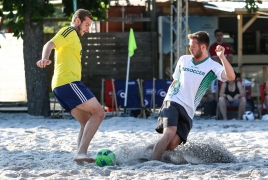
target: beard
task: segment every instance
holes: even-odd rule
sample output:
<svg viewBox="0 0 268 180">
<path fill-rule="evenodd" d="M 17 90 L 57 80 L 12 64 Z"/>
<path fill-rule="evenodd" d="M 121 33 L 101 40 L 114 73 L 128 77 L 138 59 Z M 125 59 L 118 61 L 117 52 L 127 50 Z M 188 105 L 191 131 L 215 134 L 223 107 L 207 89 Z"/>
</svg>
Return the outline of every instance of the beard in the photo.
<svg viewBox="0 0 268 180">
<path fill-rule="evenodd" d="M 81 37 L 82 36 L 84 35 L 82 34 L 81 31 L 82 27 L 81 29 L 82 24 L 82 22 L 77 28 L 78 35 Z"/>
<path fill-rule="evenodd" d="M 198 58 L 202 57 L 203 54 L 201 50 L 200 49 L 195 53 L 194 53 L 191 51 L 190 51 L 192 55 L 193 58 L 200 59 Z"/>
</svg>

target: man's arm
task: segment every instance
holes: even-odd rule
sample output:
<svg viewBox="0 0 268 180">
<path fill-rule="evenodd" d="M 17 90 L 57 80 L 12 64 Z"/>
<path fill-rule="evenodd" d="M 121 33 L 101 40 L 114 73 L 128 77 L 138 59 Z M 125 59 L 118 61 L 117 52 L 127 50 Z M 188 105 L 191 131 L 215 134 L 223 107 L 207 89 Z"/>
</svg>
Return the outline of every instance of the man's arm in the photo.
<svg viewBox="0 0 268 180">
<path fill-rule="evenodd" d="M 239 92 L 239 96 L 237 97 L 244 97 L 245 96 L 245 92 L 241 82 L 239 81 L 235 82 L 237 83 L 237 85 Z"/>
<path fill-rule="evenodd" d="M 215 44 L 211 45 L 209 49 L 209 53 L 211 58 L 212 59 L 217 62 L 221 64 L 221 60 L 220 59 L 215 52 L 215 48 L 216 49 L 214 45 Z M 233 60 L 233 57 L 232 52 L 230 47 L 228 46 L 230 48 L 226 49 L 225 50 L 225 56 L 229 63 L 232 64 Z"/>
<path fill-rule="evenodd" d="M 222 66 L 223 64 L 224 70 L 221 75 L 222 79 L 230 80 L 234 80 L 235 78 L 235 74 L 233 69 L 231 65 L 226 58 L 224 54 L 225 48 L 219 45 L 217 46 L 215 52 L 216 50 L 217 55 L 221 61 Z"/>
<path fill-rule="evenodd" d="M 215 56 L 210 58 L 217 62 L 221 64 L 221 61 L 219 57 Z"/>
<path fill-rule="evenodd" d="M 233 62 L 233 58 L 232 54 L 228 54 L 226 57 L 226 58 L 230 64 Z M 214 56 L 210 58 L 217 62 L 221 64 L 221 60 L 218 56 Z"/>
<path fill-rule="evenodd" d="M 221 97 L 225 97 L 228 95 L 225 94 L 225 90 L 227 85 L 225 81 L 224 84 L 223 82 L 220 88 L 219 96 Z"/>
<path fill-rule="evenodd" d="M 217 55 L 215 51 L 214 44 L 210 46 L 209 51 L 209 52 L 211 59 L 221 64 L 221 61 Z"/>
<path fill-rule="evenodd" d="M 42 59 L 38 61 L 36 62 L 38 63 L 36 63 L 38 67 L 43 68 L 44 68 L 48 65 L 52 63 L 51 62 L 53 61 L 49 60 L 49 57 L 51 53 L 52 49 L 54 49 L 56 47 L 54 43 L 52 41 L 48 41 L 44 46 L 43 48 L 42 55 Z"/>
<path fill-rule="evenodd" d="M 173 81 L 169 87 L 168 89 L 170 89 L 177 81 L 178 80 L 173 80 Z"/>
<path fill-rule="evenodd" d="M 231 65 L 233 61 L 233 55 L 232 54 L 228 54 L 226 58 Z"/>
</svg>

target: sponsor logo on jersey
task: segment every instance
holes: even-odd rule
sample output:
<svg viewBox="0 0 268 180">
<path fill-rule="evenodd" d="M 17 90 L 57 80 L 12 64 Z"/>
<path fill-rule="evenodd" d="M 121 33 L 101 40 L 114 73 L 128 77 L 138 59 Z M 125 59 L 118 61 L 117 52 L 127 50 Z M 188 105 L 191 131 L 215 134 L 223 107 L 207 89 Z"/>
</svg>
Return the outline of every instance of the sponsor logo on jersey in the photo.
<svg viewBox="0 0 268 180">
<path fill-rule="evenodd" d="M 205 72 L 202 71 L 189 68 L 182 67 L 182 71 L 185 71 L 190 72 L 195 74 L 199 74 L 200 75 L 205 76 Z"/>
</svg>

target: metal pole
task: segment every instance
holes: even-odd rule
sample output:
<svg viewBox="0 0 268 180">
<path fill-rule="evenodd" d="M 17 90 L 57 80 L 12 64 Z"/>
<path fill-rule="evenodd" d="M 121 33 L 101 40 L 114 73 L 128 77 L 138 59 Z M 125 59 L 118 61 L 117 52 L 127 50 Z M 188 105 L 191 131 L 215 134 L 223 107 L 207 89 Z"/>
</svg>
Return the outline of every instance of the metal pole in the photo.
<svg viewBox="0 0 268 180">
<path fill-rule="evenodd" d="M 107 29 L 109 29 L 108 25 L 109 27 L 109 23 L 110 22 L 106 21 L 106 32 L 110 31 Z M 109 10 L 105 10 L 106 12 L 106 18 L 108 19 L 109 16 L 108 11 Z"/>
<path fill-rule="evenodd" d="M 159 17 L 158 20 L 158 33 L 159 31 L 158 37 L 159 37 L 158 39 L 159 43 L 158 48 L 159 46 L 159 79 L 163 79 L 163 49 L 162 45 L 163 41 L 162 43 L 163 37 L 163 17 Z"/>
<path fill-rule="evenodd" d="M 125 92 L 124 107 L 124 113 L 126 114 L 127 99 L 128 92 L 128 88 L 129 74 L 130 60 L 130 56 L 128 56 L 128 58 L 127 70 L 126 79 Z"/>
<path fill-rule="evenodd" d="M 176 40 L 177 44 L 177 55 L 176 59 L 177 58 L 175 61 L 177 62 L 181 54 L 180 55 L 181 45 L 181 21 L 182 23 L 181 19 L 182 7 L 182 2 L 181 0 L 177 0 L 177 36 Z M 175 63 L 174 66 L 175 68 Z"/>
<path fill-rule="evenodd" d="M 75 13 L 77 9 L 77 0 L 73 0 L 73 9 Z"/>
<path fill-rule="evenodd" d="M 122 13 L 122 18 L 124 18 L 124 15 L 125 9 L 123 5 L 121 9 Z M 124 32 L 124 25 L 125 21 L 122 21 L 122 32 Z"/>
<path fill-rule="evenodd" d="M 171 0 L 171 5 L 170 10 L 171 8 L 170 23 L 170 79 L 172 79 L 173 69 L 173 0 Z"/>
<path fill-rule="evenodd" d="M 189 44 L 188 39 L 189 30 L 188 21 L 188 0 L 185 0 L 186 10 L 186 15 L 185 13 L 186 19 L 186 23 L 185 27 L 186 29 L 185 36 L 186 34 L 185 39 L 185 44 L 186 42 L 185 47 L 186 47 L 185 50 L 185 54 L 188 54 L 189 50 L 188 48 Z"/>
</svg>

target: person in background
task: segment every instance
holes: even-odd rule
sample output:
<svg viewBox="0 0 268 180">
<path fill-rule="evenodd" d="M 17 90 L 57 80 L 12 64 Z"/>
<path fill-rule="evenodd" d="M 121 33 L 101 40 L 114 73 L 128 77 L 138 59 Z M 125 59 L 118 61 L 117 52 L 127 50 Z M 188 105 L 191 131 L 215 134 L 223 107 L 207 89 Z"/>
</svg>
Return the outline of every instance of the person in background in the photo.
<svg viewBox="0 0 268 180">
<path fill-rule="evenodd" d="M 211 89 L 208 89 L 206 93 L 202 98 L 200 102 L 200 105 L 199 106 L 203 107 L 203 114 L 201 114 L 201 117 L 205 119 L 209 119 L 214 117 L 215 119 L 216 115 L 217 107 L 217 102 L 214 97 L 213 92 L 212 94 Z"/>
<path fill-rule="evenodd" d="M 215 48 L 219 45 L 225 48 L 225 50 L 224 55 L 230 64 L 232 64 L 233 60 L 232 50 L 231 49 L 229 45 L 223 42 L 223 31 L 220 29 L 216 29 L 214 32 L 215 37 L 216 41 L 216 42 L 211 45 L 209 49 L 209 53 L 211 58 L 212 59 L 217 62 L 221 64 L 221 61 L 217 55 L 215 51 Z"/>
<path fill-rule="evenodd" d="M 190 48 L 189 48 L 191 55 L 182 55 L 179 59 L 173 74 L 173 81 L 169 88 L 160 111 L 156 128 L 156 132 L 163 134 L 158 141 L 154 144 L 147 146 L 147 149 L 153 149 L 153 151 L 150 160 L 160 160 L 164 152 L 168 150 L 173 150 L 182 143 L 186 143 L 188 135 L 192 127 L 192 121 L 196 108 L 200 102 L 201 99 L 204 95 L 214 79 L 218 79 L 222 81 L 231 80 L 235 79 L 234 71 L 232 67 L 225 57 L 224 53 L 225 49 L 220 45 L 215 48 L 216 54 L 220 58 L 223 65 L 217 63 L 210 58 L 208 54 L 209 40 L 209 36 L 207 32 L 199 31 L 192 34 L 188 34 Z"/>
<path fill-rule="evenodd" d="M 214 32 L 214 37 L 215 35 L 216 42 L 211 45 L 209 49 L 209 53 L 211 58 L 212 59 L 217 62 L 221 64 L 221 61 L 217 55 L 215 51 L 215 48 L 219 45 L 223 46 L 225 49 L 225 50 L 224 54 L 229 63 L 232 64 L 233 60 L 233 57 L 232 50 L 229 45 L 223 42 L 223 31 L 220 29 L 216 29 Z M 211 90 L 213 94 L 215 99 L 218 99 L 218 82 L 216 79 L 213 83 L 212 81 Z"/>
<path fill-rule="evenodd" d="M 80 41 L 80 37 L 89 32 L 89 29 L 93 21 L 93 18 L 91 14 L 88 10 L 78 9 L 72 17 L 71 26 L 62 28 L 53 38 L 44 45 L 41 60 L 37 61 L 37 67 L 44 68 L 52 63 L 49 59 L 52 49 L 55 49 L 55 64 L 54 73 L 52 81 L 52 89 L 54 94 L 61 106 L 75 118 L 80 124 L 80 130 L 77 142 L 78 150 L 74 158 L 77 163 L 89 162 L 90 163 L 95 162 L 95 159 L 88 157 L 87 152 L 88 147 L 100 124 L 105 116 L 105 112 L 96 98 L 86 86 L 81 81 L 81 77 L 82 67 L 81 63 L 82 51 L 82 46 Z"/>
<path fill-rule="evenodd" d="M 239 80 L 240 77 L 237 77 L 237 72 L 236 75 L 236 79 L 231 81 L 224 82 L 221 86 L 219 96 L 220 94 L 219 101 L 219 107 L 224 120 L 227 120 L 227 106 L 236 107 L 238 107 L 238 115 L 237 119 L 240 120 L 241 120 L 244 113 L 245 112 L 246 104 L 245 92 L 241 82 Z"/>
</svg>

